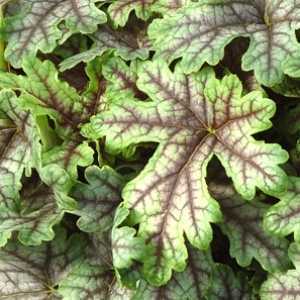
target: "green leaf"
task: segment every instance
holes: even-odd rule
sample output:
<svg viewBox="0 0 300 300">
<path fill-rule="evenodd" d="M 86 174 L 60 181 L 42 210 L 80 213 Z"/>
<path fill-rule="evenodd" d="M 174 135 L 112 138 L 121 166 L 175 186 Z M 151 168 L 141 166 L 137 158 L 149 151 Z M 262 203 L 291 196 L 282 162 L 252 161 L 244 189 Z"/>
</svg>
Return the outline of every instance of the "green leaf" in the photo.
<svg viewBox="0 0 300 300">
<path fill-rule="evenodd" d="M 236 189 L 245 199 L 253 199 L 257 187 L 268 194 L 277 194 L 286 188 L 286 175 L 277 165 L 287 161 L 287 153 L 278 145 L 255 140 L 251 135 L 270 128 L 271 124 L 269 120 L 276 110 L 273 101 L 262 97 L 262 92 L 255 92 L 242 96 L 242 86 L 236 76 L 226 76 L 221 80 L 217 80 L 211 69 L 204 69 L 201 73 L 185 76 L 179 67 L 172 74 L 164 62 L 156 61 L 144 64 L 139 73 L 138 87 L 150 97 L 153 101 L 138 101 L 122 98 L 111 103 L 109 110 L 93 118 L 90 125 L 84 126 L 83 133 L 93 139 L 106 136 L 107 150 L 114 154 L 130 146 L 145 142 L 155 142 L 160 144 L 142 172 L 124 187 L 123 194 L 126 207 L 133 210 L 136 221 L 140 223 L 139 236 L 149 241 L 153 248 L 153 254 L 145 260 L 144 267 L 148 281 L 157 284 L 164 284 L 171 276 L 171 270 L 183 271 L 187 255 L 183 237 L 184 231 L 191 244 L 201 249 L 206 249 L 212 238 L 210 223 L 222 219 L 218 204 L 209 194 L 205 180 L 207 165 L 214 154 L 218 157 L 225 169 L 228 176 L 232 178 Z"/>
<path fill-rule="evenodd" d="M 265 270 L 272 273 L 280 271 L 285 271 L 290 265 L 289 259 L 286 255 L 289 244 L 287 240 L 266 233 L 263 228 L 263 217 L 270 206 L 259 202 L 260 198 L 255 201 L 246 201 L 239 196 L 230 185 L 224 185 L 216 184 L 210 186 L 210 190 L 220 204 L 224 218 L 220 226 L 222 230 L 228 237 L 230 241 L 230 255 L 235 258 L 240 265 L 244 267 L 249 266 L 253 258 L 257 260 Z"/>
<path fill-rule="evenodd" d="M 265 281 L 261 288 L 260 293 L 261 300 L 265 300 L 298 299 L 300 296 L 300 270 L 290 270 L 284 274 L 274 274 L 270 276 L 267 281 Z"/>
<path fill-rule="evenodd" d="M 117 26 L 124 26 L 127 22 L 130 14 L 133 10 L 137 17 L 143 20 L 147 20 L 151 16 L 153 12 L 159 12 L 163 14 L 173 12 L 186 4 L 190 2 L 190 0 L 113 0 L 111 4 L 108 9 L 108 12 L 111 18 Z"/>
<path fill-rule="evenodd" d="M 21 67 L 23 58 L 29 55 L 35 55 L 40 50 L 46 54 L 54 50 L 63 35 L 69 35 L 77 32 L 86 33 L 90 33 L 96 31 L 97 25 L 106 22 L 106 14 L 95 7 L 94 0 L 83 0 L 79 2 L 71 0 L 59 1 L 61 0 L 42 0 L 38 1 L 34 0 L 24 0 L 20 2 L 21 8 L 19 13 L 7 20 L 5 31 L 7 35 L 8 44 L 5 51 L 5 58 L 15 67 Z M 63 20 L 67 32 L 62 32 L 59 26 Z"/>
<path fill-rule="evenodd" d="M 157 56 L 162 57 L 170 62 L 178 58 L 182 58 L 181 62 L 184 72 L 189 73 L 196 71 L 206 62 L 214 66 L 224 57 L 224 48 L 234 39 L 241 36 L 250 38 L 250 45 L 242 60 L 242 67 L 245 71 L 254 70 L 257 81 L 267 86 L 272 86 L 279 83 L 283 79 L 283 75 L 286 68 L 285 62 L 300 50 L 296 37 L 295 31 L 300 28 L 299 9 L 297 1 L 289 0 L 272 0 L 240 1 L 232 0 L 220 1 L 210 0 L 191 5 L 177 11 L 175 15 L 161 19 L 157 19 L 149 26 L 149 35 L 154 47 L 158 51 Z"/>
<path fill-rule="evenodd" d="M 103 232 L 111 229 L 112 227 L 115 210 L 121 201 L 121 190 L 125 183 L 124 178 L 108 166 L 103 166 L 101 169 L 96 166 L 91 166 L 86 169 L 85 173 L 85 177 L 88 183 L 87 184 L 79 182 L 72 189 L 71 194 L 78 203 L 78 208 L 74 213 L 78 214 L 80 217 L 77 224 L 80 229 L 87 232 Z"/>
<path fill-rule="evenodd" d="M 283 80 L 280 84 L 273 86 L 272 88 L 275 92 L 285 96 L 287 97 L 298 98 L 300 97 L 300 83 L 299 79 L 296 79 L 285 76 Z"/>
<path fill-rule="evenodd" d="M 50 243 L 46 243 L 36 247 L 26 247 L 18 243 L 11 242 L 4 248 L 0 250 L 0 297 L 4 299 L 18 300 L 21 299 L 27 300 L 36 299 L 44 299 L 48 298 L 55 299 L 60 299 L 55 289 L 55 287 L 68 272 L 68 267 L 77 259 L 82 255 L 83 248 L 85 245 L 85 240 L 79 235 L 75 234 L 68 239 L 65 231 L 61 229 L 56 231 L 56 238 Z"/>
<path fill-rule="evenodd" d="M 97 299 L 110 299 L 111 293 L 111 289 L 115 281 L 115 277 L 111 269 L 111 262 L 106 248 L 109 244 L 108 240 L 101 235 L 97 235 L 95 239 L 90 239 L 89 243 L 85 250 L 85 255 L 74 263 L 71 267 L 67 275 L 59 282 L 58 293 L 66 300 Z"/>
<path fill-rule="evenodd" d="M 81 62 L 89 62 L 98 56 L 102 55 L 109 50 L 113 50 L 116 56 L 119 56 L 125 60 L 133 60 L 138 58 L 143 60 L 147 58 L 150 50 L 150 46 L 146 34 L 146 28 L 144 24 L 135 23 L 130 26 L 116 30 L 109 26 L 108 25 L 100 27 L 97 32 L 89 36 L 94 43 L 90 49 L 79 53 L 66 59 L 60 63 L 60 70 L 63 71 L 72 68 Z"/>
<path fill-rule="evenodd" d="M 122 206 L 117 209 L 115 216 L 111 235 L 112 239 L 112 242 L 113 264 L 116 269 L 129 268 L 133 264 L 133 260 L 142 260 L 146 256 L 147 256 L 149 251 L 145 245 L 145 242 L 140 237 L 136 237 L 136 230 L 133 228 L 127 226 L 119 227 L 125 220 L 129 215 L 129 210 Z"/>
<path fill-rule="evenodd" d="M 300 178 L 296 177 L 290 177 L 287 191 L 279 197 L 280 201 L 271 207 L 268 211 L 265 216 L 264 223 L 264 227 L 272 234 L 283 236 L 286 236 L 294 232 L 295 240 L 300 242 L 300 237 L 299 233 L 300 227 L 300 223 L 299 219 L 300 213 L 300 207 L 299 203 L 300 195 Z"/>
<path fill-rule="evenodd" d="M 87 94 L 79 95 L 74 88 L 59 79 L 59 75 L 53 63 L 46 61 L 42 62 L 36 58 L 30 57 L 23 61 L 23 68 L 27 76 L 13 74 L 4 72 L 0 74 L 0 86 L 14 89 L 22 92 L 20 97 L 23 107 L 31 110 L 35 117 L 43 116 L 47 116 L 55 122 L 55 131 L 60 138 L 64 140 L 63 144 L 51 145 L 50 150 L 43 154 L 43 164 L 49 164 L 56 163 L 67 170 L 72 178 L 77 178 L 77 165 L 84 167 L 90 165 L 93 161 L 93 150 L 84 140 L 80 133 L 80 126 L 89 120 L 90 116 L 98 112 L 98 107 L 101 99 L 97 97 L 92 97 L 88 98 Z M 97 85 L 98 91 L 102 89 L 102 86 Z M 93 91 L 100 97 L 100 93 L 95 90 Z"/>
<path fill-rule="evenodd" d="M 38 132 L 32 116 L 29 111 L 25 111 L 20 108 L 19 101 L 14 92 L 7 90 L 2 90 L 0 93 L 0 174 L 0 203 L 8 207 L 15 206 L 18 198 L 18 192 L 22 186 L 20 181 L 24 172 L 29 175 L 32 167 L 38 167 L 40 163 L 40 154 L 41 148 L 39 142 Z"/>
<path fill-rule="evenodd" d="M 249 300 L 254 298 L 251 297 L 252 293 L 249 285 L 247 279 L 240 275 L 235 275 L 230 267 L 226 265 L 218 264 L 215 269 L 215 272 L 213 277 L 211 289 L 210 288 L 208 300 L 217 300 L 238 299 Z"/>
<path fill-rule="evenodd" d="M 141 281 L 138 285 L 137 290 L 131 300 L 136 300 L 143 299 L 147 300 L 158 299 L 170 299 L 174 300 L 189 299 L 211 299 L 204 297 L 211 294 L 210 290 L 213 262 L 209 251 L 205 252 L 199 251 L 188 246 L 189 255 L 186 269 L 180 273 L 174 273 L 172 278 L 166 285 L 159 287 L 152 286 L 145 281 Z"/>
<path fill-rule="evenodd" d="M 132 97 L 141 98 L 145 95 L 138 89 L 137 84 L 137 73 L 139 68 L 141 64 L 137 62 L 131 62 L 130 66 L 120 59 L 116 58 L 111 58 L 103 67 L 103 74 L 107 81 L 107 86 L 105 94 L 109 101 L 114 101 L 114 99 L 127 98 L 134 98 Z"/>
</svg>

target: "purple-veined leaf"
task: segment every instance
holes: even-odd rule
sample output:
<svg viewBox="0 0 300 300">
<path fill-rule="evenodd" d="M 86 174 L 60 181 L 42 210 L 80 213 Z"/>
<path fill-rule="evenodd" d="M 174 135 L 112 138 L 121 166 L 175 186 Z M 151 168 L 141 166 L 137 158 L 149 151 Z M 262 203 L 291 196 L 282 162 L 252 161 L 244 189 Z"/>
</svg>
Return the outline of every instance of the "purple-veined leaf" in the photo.
<svg viewBox="0 0 300 300">
<path fill-rule="evenodd" d="M 209 251 L 204 252 L 196 250 L 189 246 L 188 251 L 189 255 L 186 269 L 182 272 L 178 273 L 174 273 L 172 278 L 166 285 L 158 287 L 151 286 L 151 285 L 144 281 L 140 281 L 132 299 L 133 300 L 145 299 L 146 300 L 159 299 L 164 300 L 173 299 L 171 300 L 192 299 L 199 300 L 206 299 L 210 299 L 211 291 L 210 290 L 214 264 Z"/>
<path fill-rule="evenodd" d="M 85 176 L 88 183 L 84 183 L 78 182 L 73 188 L 71 192 L 72 197 L 78 202 L 78 208 L 74 213 L 78 214 L 80 217 L 77 224 L 80 229 L 87 232 L 96 232 L 100 233 L 111 229 L 115 211 L 121 200 L 121 190 L 125 183 L 124 178 L 108 166 L 103 166 L 101 169 L 96 166 L 91 166 L 86 169 Z"/>
<path fill-rule="evenodd" d="M 139 68 L 141 64 L 138 62 L 131 62 L 130 66 L 127 66 L 125 62 L 118 58 L 114 58 L 107 61 L 102 70 L 104 76 L 107 80 L 107 88 L 105 94 L 109 102 L 115 99 L 125 98 L 133 98 L 131 97 L 139 98 L 143 98 L 146 96 L 137 86 L 137 75 Z"/>
<path fill-rule="evenodd" d="M 110 104 L 110 109 L 91 119 L 91 123 L 83 128 L 83 134 L 93 139 L 106 136 L 107 150 L 114 154 L 129 146 L 144 142 L 157 142 L 159 146 L 142 172 L 124 187 L 123 194 L 125 206 L 133 211 L 136 221 L 140 223 L 139 235 L 153 245 L 153 254 L 144 260 L 144 269 L 148 280 L 155 284 L 164 284 L 171 276 L 171 270 L 182 271 L 188 254 L 184 245 L 183 232 L 194 246 L 203 249 L 207 249 L 212 237 L 211 222 L 221 221 L 221 214 L 218 203 L 209 194 L 205 180 L 207 164 L 215 154 L 225 168 L 228 177 L 232 178 L 236 190 L 246 199 L 253 199 L 257 187 L 268 194 L 277 194 L 286 188 L 286 174 L 277 166 L 287 160 L 287 153 L 278 145 L 255 140 L 251 135 L 271 127 L 269 119 L 274 114 L 275 108 L 272 101 L 263 97 L 261 92 L 252 92 L 242 97 L 242 85 L 236 76 L 226 76 L 221 80 L 217 80 L 211 69 L 205 69 L 199 73 L 187 76 L 178 67 L 173 74 L 164 62 L 160 61 L 145 63 L 139 72 L 138 87 L 150 97 L 153 101 L 138 101 L 121 97 Z"/>
<path fill-rule="evenodd" d="M 82 255 L 83 249 L 86 243 L 84 239 L 79 235 L 73 235 L 68 239 L 65 231 L 61 229 L 56 231 L 56 238 L 50 243 L 46 243 L 36 247 L 26 247 L 16 242 L 11 242 L 4 248 L 0 249 L 0 297 L 12 300 L 32 300 L 61 299 L 54 287 L 58 284 L 63 277 L 68 273 L 68 267 L 77 259 Z"/>
<path fill-rule="evenodd" d="M 253 70 L 258 81 L 266 86 L 272 86 L 280 82 L 283 78 L 286 61 L 296 53 L 300 51 L 300 47 L 296 38 L 295 31 L 300 28 L 300 8 L 298 0 L 265 0 L 241 1 L 232 0 L 218 1 L 210 0 L 192 4 L 178 11 L 174 15 L 156 20 L 149 26 L 149 34 L 155 48 L 158 52 L 157 56 L 165 58 L 170 62 L 177 58 L 182 58 L 181 62 L 184 72 L 190 73 L 197 70 L 206 62 L 215 66 L 222 58 L 224 54 L 224 48 L 235 38 L 241 36 L 250 37 L 250 45 L 242 60 L 242 66 L 245 71 Z"/>
<path fill-rule="evenodd" d="M 113 0 L 111 4 L 108 9 L 108 12 L 111 18 L 117 26 L 124 26 L 127 22 L 130 14 L 133 10 L 137 17 L 143 20 L 147 20 L 151 16 L 153 12 L 165 13 L 169 13 L 175 11 L 190 2 L 190 0 Z"/>
<path fill-rule="evenodd" d="M 86 71 L 91 80 L 89 86 L 82 94 L 78 94 L 74 88 L 59 79 L 59 75 L 54 65 L 49 61 L 42 62 L 34 57 L 25 59 L 22 66 L 27 76 L 4 73 L 0 73 L 0 86 L 17 90 L 21 92 L 21 96 L 22 104 L 25 108 L 30 109 L 35 117 L 43 116 L 47 116 L 55 122 L 55 131 L 63 143 L 51 145 L 50 149 L 45 150 L 43 154 L 43 160 L 44 164 L 50 164 L 55 163 L 66 169 L 70 174 L 72 178 L 76 178 L 77 174 L 77 166 L 89 166 L 93 161 L 93 151 L 80 134 L 80 126 L 89 121 L 89 118 L 100 111 L 102 106 L 102 96 L 105 86 L 100 79 L 101 73 L 101 68 L 97 67 L 98 59 L 89 63 Z"/>
<path fill-rule="evenodd" d="M 289 270 L 285 273 L 280 273 L 269 275 L 268 279 L 264 282 L 262 286 L 260 291 L 260 295 L 262 300 L 277 300 L 294 299 L 298 299 L 300 296 L 300 248 L 298 243 L 295 242 L 291 244 L 289 249 L 288 254 L 296 269 Z"/>
<path fill-rule="evenodd" d="M 120 226 L 125 220 L 129 215 L 129 210 L 122 206 L 120 206 L 116 211 L 114 218 L 112 230 L 111 235 L 111 244 L 113 259 L 113 266 L 117 269 L 128 268 L 132 265 L 134 260 L 142 260 L 145 256 L 149 255 L 149 251 L 145 245 L 145 241 L 141 238 L 136 236 L 136 229 L 132 228 L 128 226 Z"/>
<path fill-rule="evenodd" d="M 19 12 L 6 21 L 6 28 L 4 29 L 8 38 L 8 44 L 5 51 L 5 55 L 9 62 L 15 67 L 21 67 L 23 58 L 29 55 L 34 55 L 40 50 L 45 53 L 53 51 L 59 41 L 63 36 L 78 32 L 85 33 L 91 33 L 97 30 L 97 25 L 106 22 L 106 15 L 96 7 L 93 0 L 83 0 L 79 1 L 69 0 L 23 0 L 18 3 L 22 6 Z M 61 31 L 59 25 L 63 20 L 68 33 Z"/>
<path fill-rule="evenodd" d="M 251 296 L 252 292 L 246 277 L 245 279 L 241 274 L 235 275 L 231 268 L 226 265 L 218 264 L 215 266 L 214 277 L 213 275 L 212 285 L 209 291 L 208 300 L 221 300 L 236 299 L 249 300 L 253 299 Z"/>
<path fill-rule="evenodd" d="M 4 245 L 13 232 L 18 232 L 18 238 L 24 245 L 39 245 L 43 241 L 48 241 L 54 238 L 53 226 L 60 222 L 66 210 L 71 210 L 75 207 L 74 200 L 67 196 L 69 188 L 68 184 L 69 178 L 65 171 L 55 166 L 49 166 L 40 170 L 40 174 L 43 181 L 36 175 L 24 180 L 23 187 L 17 197 L 18 203 L 13 207 L 8 207 L 4 205 L 0 205 L 0 224 L 1 240 L 0 244 Z"/>
<path fill-rule="evenodd" d="M 290 270 L 284 274 L 279 274 L 281 273 L 271 275 L 265 283 L 261 286 L 260 294 L 261 300 L 277 300 L 294 299 L 298 299 L 300 296 L 300 270 Z"/>
<path fill-rule="evenodd" d="M 21 180 L 23 173 L 30 174 L 32 167 L 38 167 L 40 162 L 40 146 L 37 127 L 32 116 L 29 111 L 22 110 L 19 105 L 19 100 L 13 91 L 9 90 L 2 90 L 0 93 L 0 173 L 0 203 L 8 208 L 17 205 L 18 193 L 21 187 Z"/>
<path fill-rule="evenodd" d="M 85 250 L 84 256 L 76 261 L 71 267 L 67 275 L 59 283 L 58 293 L 62 296 L 64 300 L 98 299 L 113 299 L 113 287 L 116 279 L 112 270 L 112 266 L 109 246 L 110 242 L 106 235 L 97 234 L 90 237 L 88 245 Z"/>
<path fill-rule="evenodd" d="M 280 201 L 272 206 L 265 214 L 264 222 L 264 226 L 266 230 L 272 234 L 282 236 L 286 236 L 294 232 L 295 241 L 300 241 L 300 237 L 299 233 L 300 227 L 300 223 L 299 219 L 300 213 L 300 179 L 296 177 L 290 177 L 287 191 L 279 196 Z"/>
<path fill-rule="evenodd" d="M 72 68 L 81 62 L 89 62 L 96 57 L 101 55 L 109 50 L 113 50 L 116 55 L 126 60 L 133 60 L 138 58 L 143 60 L 148 57 L 151 47 L 146 34 L 147 27 L 142 23 L 135 22 L 121 29 L 116 30 L 107 25 L 99 27 L 98 31 L 89 36 L 94 43 L 90 49 L 79 53 L 66 59 L 60 63 L 60 70 L 63 71 Z"/>
<path fill-rule="evenodd" d="M 244 267 L 250 265 L 253 258 L 257 260 L 265 270 L 272 273 L 280 271 L 286 271 L 291 263 L 286 255 L 289 244 L 287 240 L 279 237 L 273 236 L 265 231 L 263 227 L 263 217 L 270 206 L 262 203 L 257 199 L 250 202 L 243 199 L 236 193 L 231 185 L 219 184 L 210 184 L 210 190 L 214 197 L 220 204 L 223 215 L 223 221 L 220 225 L 221 229 L 228 237 L 230 241 L 230 252 L 231 256 L 236 258 L 237 262 Z"/>
</svg>

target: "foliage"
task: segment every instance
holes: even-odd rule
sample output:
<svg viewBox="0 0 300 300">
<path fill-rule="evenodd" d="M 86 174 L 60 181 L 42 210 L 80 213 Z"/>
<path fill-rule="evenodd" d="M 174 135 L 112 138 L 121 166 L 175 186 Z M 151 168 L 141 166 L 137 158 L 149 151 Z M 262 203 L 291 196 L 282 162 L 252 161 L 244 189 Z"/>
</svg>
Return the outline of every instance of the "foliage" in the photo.
<svg viewBox="0 0 300 300">
<path fill-rule="evenodd" d="M 198 300 L 240 299 L 287 300 L 300 298 L 300 140 L 299 68 L 300 46 L 297 35 L 300 28 L 300 0 L 294 0 L 83 0 L 6 0 L 0 2 L 0 53 L 1 57 L 0 90 L 0 298 L 16 300 L 22 299 L 109 300 L 127 299 Z"/>
</svg>

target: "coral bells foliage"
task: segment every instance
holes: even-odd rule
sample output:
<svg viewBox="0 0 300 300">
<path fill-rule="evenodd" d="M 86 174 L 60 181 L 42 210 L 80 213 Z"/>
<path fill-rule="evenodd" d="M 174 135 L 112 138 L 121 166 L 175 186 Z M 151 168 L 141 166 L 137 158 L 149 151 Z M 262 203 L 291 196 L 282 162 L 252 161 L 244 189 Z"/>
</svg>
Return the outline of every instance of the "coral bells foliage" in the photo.
<svg viewBox="0 0 300 300">
<path fill-rule="evenodd" d="M 141 300 L 191 300 L 246 299 L 281 300 L 300 299 L 300 119 L 300 4 L 300 0 L 51 0 L 9 0 L 0 2 L 2 13 L 0 27 L 0 298 L 12 300 L 37 300 L 54 299 L 77 300 Z"/>
</svg>

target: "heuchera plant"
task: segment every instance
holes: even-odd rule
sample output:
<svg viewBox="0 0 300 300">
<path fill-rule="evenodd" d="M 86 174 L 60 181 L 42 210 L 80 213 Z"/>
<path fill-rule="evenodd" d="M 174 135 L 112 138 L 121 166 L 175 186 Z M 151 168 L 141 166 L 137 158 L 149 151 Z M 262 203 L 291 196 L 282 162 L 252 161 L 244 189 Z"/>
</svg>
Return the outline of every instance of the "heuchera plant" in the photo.
<svg viewBox="0 0 300 300">
<path fill-rule="evenodd" d="M 300 0 L 16 0 L 0 2 L 0 299 L 17 300 L 122 300 L 296 300 L 300 298 L 300 96 Z"/>
</svg>

